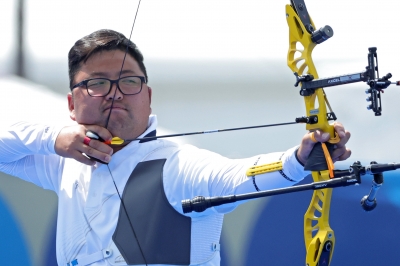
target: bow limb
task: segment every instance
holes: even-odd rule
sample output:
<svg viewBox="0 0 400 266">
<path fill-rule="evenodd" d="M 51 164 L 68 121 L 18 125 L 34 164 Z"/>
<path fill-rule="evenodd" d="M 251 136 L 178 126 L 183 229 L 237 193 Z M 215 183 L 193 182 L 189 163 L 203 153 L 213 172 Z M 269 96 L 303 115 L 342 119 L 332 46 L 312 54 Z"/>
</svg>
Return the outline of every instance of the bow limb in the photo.
<svg viewBox="0 0 400 266">
<path fill-rule="evenodd" d="M 304 217 L 304 236 L 307 253 L 306 260 L 306 265 L 310 266 L 323 265 L 329 265 L 332 257 L 334 247 L 335 239 L 333 230 L 329 227 L 329 214 L 332 189 L 323 189 L 314 192 L 308 209 Z M 286 15 L 289 28 L 289 49 L 287 59 L 288 66 L 291 70 L 299 75 L 309 74 L 317 79 L 318 75 L 311 55 L 313 50 L 316 45 L 312 40 L 311 35 L 306 28 L 292 5 L 286 5 Z M 332 142 L 335 142 L 335 131 L 333 126 L 327 121 L 336 119 L 333 112 L 331 110 L 324 91 L 321 87 L 313 91 L 312 94 L 304 96 L 307 115 L 307 119 L 313 121 L 311 124 L 307 122 L 306 129 L 311 131 L 319 129 L 330 134 Z M 328 169 L 329 162 L 322 169 L 312 170 L 312 176 L 315 182 L 328 180 L 333 169 Z M 330 158 L 325 155 L 324 157 L 328 162 Z M 310 17 L 310 22 L 314 29 L 314 25 Z M 303 49 L 298 48 L 302 45 Z M 328 106 L 329 112 L 327 110 Z"/>
</svg>

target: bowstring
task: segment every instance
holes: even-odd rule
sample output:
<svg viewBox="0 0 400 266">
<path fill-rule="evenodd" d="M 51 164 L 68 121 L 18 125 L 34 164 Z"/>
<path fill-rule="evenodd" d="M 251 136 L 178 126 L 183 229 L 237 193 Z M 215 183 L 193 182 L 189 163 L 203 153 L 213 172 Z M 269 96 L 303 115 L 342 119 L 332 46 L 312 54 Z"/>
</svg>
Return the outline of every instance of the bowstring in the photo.
<svg viewBox="0 0 400 266">
<path fill-rule="evenodd" d="M 132 223 L 129 216 L 125 205 L 122 199 L 121 195 L 117 186 L 111 170 L 109 164 L 106 164 L 116 190 L 121 204 L 127 218 L 129 222 L 130 227 L 133 233 L 141 254 L 146 266 L 148 266 L 148 264 L 143 251 Z M 118 79 L 120 79 L 122 74 L 122 72 L 128 51 L 129 47 L 129 43 L 131 39 L 134 27 L 138 13 L 141 1 L 142 0 L 139 0 L 136 11 L 133 23 L 131 29 L 129 37 L 123 59 Z M 105 123 L 105 127 L 107 130 L 111 114 L 115 100 L 116 93 L 119 88 L 119 86 L 117 82 L 115 91 L 113 96 L 112 101 L 110 108 L 110 110 Z"/>
</svg>

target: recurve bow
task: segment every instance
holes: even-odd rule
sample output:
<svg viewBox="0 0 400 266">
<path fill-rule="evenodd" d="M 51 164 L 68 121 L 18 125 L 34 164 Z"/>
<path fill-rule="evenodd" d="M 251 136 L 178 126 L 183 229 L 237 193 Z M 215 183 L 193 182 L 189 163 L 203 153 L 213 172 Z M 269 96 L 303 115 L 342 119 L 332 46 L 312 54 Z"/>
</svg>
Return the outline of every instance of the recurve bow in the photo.
<svg viewBox="0 0 400 266">
<path fill-rule="evenodd" d="M 333 36 L 333 31 L 330 26 L 325 26 L 317 31 L 312 20 L 309 16 L 305 4 L 303 0 L 291 0 L 291 5 L 286 5 L 286 16 L 289 29 L 289 48 L 287 58 L 287 62 L 290 69 L 298 76 L 305 74 L 311 75 L 318 80 L 318 74 L 312 59 L 312 52 L 315 46 Z M 329 120 L 336 120 L 336 117 L 330 106 L 323 88 L 317 88 L 313 92 L 303 93 L 306 109 L 306 116 L 297 119 L 297 121 L 306 123 L 306 129 L 310 131 L 319 129 L 330 134 L 330 140 L 326 143 L 317 143 L 310 156 L 311 163 L 305 165 L 305 170 L 311 170 L 313 179 L 315 182 L 327 180 L 333 177 L 333 171 L 334 167 L 329 152 L 333 147 L 333 143 L 338 143 L 339 139 L 335 134 L 333 125 L 329 124 Z M 306 256 L 306 266 L 329 265 L 334 250 L 335 238 L 333 230 L 329 227 L 329 216 L 332 188 L 314 191 L 310 204 L 304 218 L 304 237 L 307 255 Z"/>
</svg>

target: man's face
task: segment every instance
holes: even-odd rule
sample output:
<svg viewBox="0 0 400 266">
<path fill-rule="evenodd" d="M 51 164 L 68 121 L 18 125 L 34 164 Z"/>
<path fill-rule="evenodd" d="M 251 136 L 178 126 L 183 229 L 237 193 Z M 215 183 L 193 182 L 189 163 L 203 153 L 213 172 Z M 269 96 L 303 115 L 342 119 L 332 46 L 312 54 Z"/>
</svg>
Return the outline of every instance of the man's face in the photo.
<svg viewBox="0 0 400 266">
<path fill-rule="evenodd" d="M 152 92 L 150 87 L 143 83 L 142 91 L 138 94 L 134 95 L 125 95 L 120 92 L 114 83 L 109 94 L 103 97 L 92 97 L 88 94 L 85 86 L 77 87 L 68 96 L 68 101 L 71 119 L 81 124 L 92 124 L 104 126 L 111 109 L 111 113 L 107 129 L 114 135 L 124 139 L 134 139 L 146 130 L 148 122 L 148 118 L 151 113 L 151 109 L 150 105 Z M 86 63 L 82 63 L 81 66 L 74 79 L 74 85 L 84 80 L 94 78 L 107 78 L 113 80 L 119 79 L 122 63 L 125 53 L 120 50 L 114 50 L 112 51 L 102 51 L 91 56 Z M 122 72 L 121 77 L 132 76 L 144 76 L 144 74 L 140 69 L 138 64 L 133 57 L 127 54 Z M 112 109 L 110 108 L 112 103 L 113 98 L 115 98 Z"/>
</svg>

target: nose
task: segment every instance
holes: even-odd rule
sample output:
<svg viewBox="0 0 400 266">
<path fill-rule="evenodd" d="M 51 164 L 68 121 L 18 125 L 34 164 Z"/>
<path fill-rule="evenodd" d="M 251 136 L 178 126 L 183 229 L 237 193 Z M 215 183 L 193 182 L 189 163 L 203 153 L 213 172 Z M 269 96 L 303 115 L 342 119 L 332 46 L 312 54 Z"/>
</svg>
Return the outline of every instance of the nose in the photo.
<svg viewBox="0 0 400 266">
<path fill-rule="evenodd" d="M 106 97 L 108 100 L 112 100 L 114 97 L 114 100 L 121 100 L 123 98 L 123 94 L 119 88 L 116 82 L 111 85 L 111 89 L 109 93 L 108 93 Z"/>
</svg>

